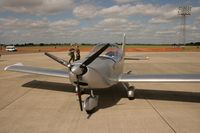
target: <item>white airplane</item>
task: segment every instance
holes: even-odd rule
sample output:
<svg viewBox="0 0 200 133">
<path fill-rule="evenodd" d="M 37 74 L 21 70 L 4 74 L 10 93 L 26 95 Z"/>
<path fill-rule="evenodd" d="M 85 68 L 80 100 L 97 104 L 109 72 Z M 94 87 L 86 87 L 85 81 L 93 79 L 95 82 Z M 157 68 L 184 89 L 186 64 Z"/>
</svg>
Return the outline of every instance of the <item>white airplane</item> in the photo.
<svg viewBox="0 0 200 133">
<path fill-rule="evenodd" d="M 134 99 L 135 93 L 134 95 L 134 90 L 135 90 L 133 86 L 129 86 L 128 82 L 165 82 L 200 82 L 200 74 L 175 74 L 171 75 L 167 74 L 163 75 L 137 75 L 129 73 L 123 73 L 124 59 L 132 59 L 136 60 L 141 58 L 139 57 L 125 57 L 125 33 L 123 39 L 123 43 L 121 47 L 117 45 L 111 44 L 100 44 L 93 48 L 90 54 L 84 59 L 75 62 L 71 64 L 64 60 L 49 53 L 44 53 L 49 57 L 68 68 L 70 71 L 64 70 L 54 70 L 45 68 L 41 68 L 29 66 L 25 66 L 20 63 L 5 67 L 5 70 L 23 72 L 27 73 L 40 74 L 49 76 L 53 76 L 65 78 L 69 78 L 70 82 L 75 86 L 75 89 L 78 95 L 79 102 L 81 111 L 84 109 L 87 113 L 91 113 L 98 105 L 98 96 L 93 94 L 93 90 L 98 89 L 108 88 L 118 83 L 122 83 L 124 87 L 127 91 L 127 95 L 130 100 Z M 82 102 L 81 93 L 82 89 L 90 89 L 90 96 L 83 101 Z M 146 59 L 145 57 L 141 59 Z"/>
</svg>

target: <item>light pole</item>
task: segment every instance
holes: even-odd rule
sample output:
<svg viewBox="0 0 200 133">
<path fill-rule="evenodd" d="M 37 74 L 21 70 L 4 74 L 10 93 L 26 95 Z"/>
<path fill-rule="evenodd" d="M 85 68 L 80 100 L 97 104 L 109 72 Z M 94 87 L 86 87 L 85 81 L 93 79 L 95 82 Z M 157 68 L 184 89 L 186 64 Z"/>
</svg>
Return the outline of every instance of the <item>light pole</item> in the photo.
<svg viewBox="0 0 200 133">
<path fill-rule="evenodd" d="M 192 6 L 188 5 L 184 5 L 186 6 L 179 6 L 178 11 L 178 16 L 179 14 L 182 18 L 182 39 L 183 43 L 182 41 L 183 45 L 184 46 L 185 46 L 186 38 L 186 16 L 192 15 L 191 14 L 191 10 Z"/>
</svg>

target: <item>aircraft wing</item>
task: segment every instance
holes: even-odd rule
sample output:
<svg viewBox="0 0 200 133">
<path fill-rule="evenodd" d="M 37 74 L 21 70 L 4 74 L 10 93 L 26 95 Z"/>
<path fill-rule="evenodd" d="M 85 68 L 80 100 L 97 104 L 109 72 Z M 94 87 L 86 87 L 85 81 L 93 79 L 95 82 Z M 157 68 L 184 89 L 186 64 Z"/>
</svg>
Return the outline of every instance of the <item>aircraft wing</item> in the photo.
<svg viewBox="0 0 200 133">
<path fill-rule="evenodd" d="M 200 74 L 166 74 L 162 75 L 164 74 L 150 75 L 152 74 L 146 75 L 142 75 L 126 74 L 121 74 L 118 79 L 118 82 L 149 82 L 153 83 L 153 82 L 157 83 L 162 82 L 166 82 L 167 84 L 167 82 L 171 83 L 176 82 L 200 82 Z"/>
<path fill-rule="evenodd" d="M 58 70 L 43 68 L 38 67 L 26 66 L 22 65 L 24 64 L 19 63 L 17 64 L 16 64 L 9 66 L 5 67 L 4 70 L 13 71 L 28 73 L 37 74 L 51 76 L 66 78 L 69 78 L 69 75 L 67 71 L 65 70 Z"/>
<path fill-rule="evenodd" d="M 148 60 L 150 58 L 146 56 L 125 56 L 124 59 L 127 60 Z"/>
</svg>

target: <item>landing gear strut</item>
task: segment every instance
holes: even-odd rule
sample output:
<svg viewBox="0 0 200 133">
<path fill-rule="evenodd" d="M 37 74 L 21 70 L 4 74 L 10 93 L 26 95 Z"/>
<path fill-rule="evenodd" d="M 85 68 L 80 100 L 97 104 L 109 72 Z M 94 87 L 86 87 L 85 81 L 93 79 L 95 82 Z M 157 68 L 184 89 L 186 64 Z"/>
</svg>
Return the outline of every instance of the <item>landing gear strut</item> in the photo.
<svg viewBox="0 0 200 133">
<path fill-rule="evenodd" d="M 83 102 L 83 106 L 85 110 L 88 114 L 91 114 L 97 106 L 98 104 L 98 99 L 99 97 L 94 95 L 93 90 L 91 90 L 91 92 L 90 96 L 86 98 L 87 99 Z"/>
</svg>

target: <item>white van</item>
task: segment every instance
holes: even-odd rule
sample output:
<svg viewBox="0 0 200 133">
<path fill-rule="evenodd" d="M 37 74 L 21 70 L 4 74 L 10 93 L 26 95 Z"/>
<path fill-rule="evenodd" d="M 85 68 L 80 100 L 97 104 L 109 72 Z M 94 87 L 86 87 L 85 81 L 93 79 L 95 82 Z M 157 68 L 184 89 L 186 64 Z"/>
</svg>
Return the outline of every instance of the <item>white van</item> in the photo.
<svg viewBox="0 0 200 133">
<path fill-rule="evenodd" d="M 6 46 L 6 51 L 11 52 L 17 51 L 16 47 L 14 46 Z"/>
</svg>

